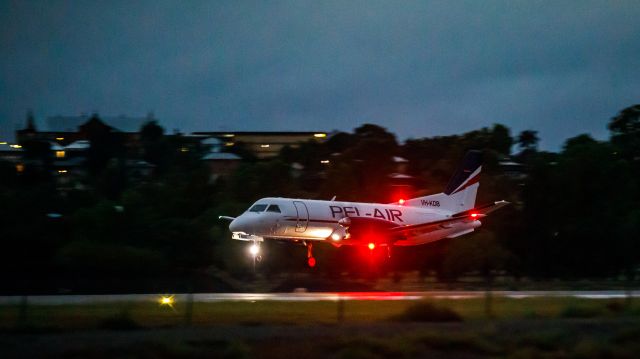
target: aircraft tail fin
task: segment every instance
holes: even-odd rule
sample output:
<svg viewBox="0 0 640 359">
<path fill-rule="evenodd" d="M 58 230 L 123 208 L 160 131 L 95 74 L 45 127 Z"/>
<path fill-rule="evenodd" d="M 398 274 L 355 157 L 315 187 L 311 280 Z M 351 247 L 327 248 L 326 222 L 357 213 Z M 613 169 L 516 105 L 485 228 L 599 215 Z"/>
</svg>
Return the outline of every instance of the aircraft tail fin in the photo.
<svg viewBox="0 0 640 359">
<path fill-rule="evenodd" d="M 405 201 L 403 205 L 426 208 L 442 209 L 456 213 L 474 208 L 478 188 L 482 162 L 482 152 L 475 150 L 467 152 L 462 162 L 451 178 L 443 193 L 410 199 Z"/>
</svg>

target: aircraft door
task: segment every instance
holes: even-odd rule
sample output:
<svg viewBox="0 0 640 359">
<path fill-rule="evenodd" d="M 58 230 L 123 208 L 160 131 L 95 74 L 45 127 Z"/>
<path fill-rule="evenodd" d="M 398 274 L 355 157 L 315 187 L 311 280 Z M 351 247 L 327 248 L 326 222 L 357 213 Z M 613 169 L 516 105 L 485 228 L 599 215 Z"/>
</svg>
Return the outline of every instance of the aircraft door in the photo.
<svg viewBox="0 0 640 359">
<path fill-rule="evenodd" d="M 294 201 L 293 203 L 296 209 L 297 215 L 297 219 L 295 231 L 301 233 L 306 231 L 308 224 L 309 218 L 308 210 L 305 203 L 298 201 Z"/>
</svg>

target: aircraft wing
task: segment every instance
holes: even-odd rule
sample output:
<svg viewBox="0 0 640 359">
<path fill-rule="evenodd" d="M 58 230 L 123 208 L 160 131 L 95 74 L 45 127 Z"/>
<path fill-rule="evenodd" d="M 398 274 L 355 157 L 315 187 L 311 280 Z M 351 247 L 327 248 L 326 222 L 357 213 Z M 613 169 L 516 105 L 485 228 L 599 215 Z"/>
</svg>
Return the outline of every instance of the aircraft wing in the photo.
<svg viewBox="0 0 640 359">
<path fill-rule="evenodd" d="M 349 232 L 352 236 L 357 237 L 364 237 L 373 233 L 383 233 L 388 230 L 392 228 L 397 227 L 396 223 L 382 219 L 374 218 L 353 217 L 349 219 Z"/>
<path fill-rule="evenodd" d="M 510 203 L 506 201 L 498 201 L 490 204 L 477 207 L 473 209 L 457 213 L 448 218 L 432 222 L 410 225 L 393 227 L 388 229 L 388 231 L 394 234 L 407 234 L 413 231 L 418 231 L 421 233 L 426 233 L 442 229 L 448 228 L 449 225 L 461 222 L 471 222 L 477 220 L 498 209 Z"/>
</svg>

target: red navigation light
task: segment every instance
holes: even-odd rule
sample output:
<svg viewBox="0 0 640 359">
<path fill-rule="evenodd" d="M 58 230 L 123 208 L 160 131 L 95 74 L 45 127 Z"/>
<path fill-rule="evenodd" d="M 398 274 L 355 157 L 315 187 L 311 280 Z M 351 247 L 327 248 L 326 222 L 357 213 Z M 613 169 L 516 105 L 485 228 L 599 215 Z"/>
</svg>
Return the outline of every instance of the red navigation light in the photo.
<svg viewBox="0 0 640 359">
<path fill-rule="evenodd" d="M 308 260 L 308 266 L 312 268 L 315 267 L 316 263 L 316 259 L 313 257 L 309 257 Z"/>
<path fill-rule="evenodd" d="M 398 205 L 403 205 L 405 202 L 405 200 L 401 198 L 402 199 L 399 199 L 398 203 L 400 204 Z"/>
<path fill-rule="evenodd" d="M 474 212 L 470 214 L 470 216 L 472 219 L 476 219 L 478 217 L 478 213 Z"/>
<path fill-rule="evenodd" d="M 368 246 L 369 249 L 371 250 L 375 249 L 375 244 L 373 243 L 369 243 Z"/>
</svg>

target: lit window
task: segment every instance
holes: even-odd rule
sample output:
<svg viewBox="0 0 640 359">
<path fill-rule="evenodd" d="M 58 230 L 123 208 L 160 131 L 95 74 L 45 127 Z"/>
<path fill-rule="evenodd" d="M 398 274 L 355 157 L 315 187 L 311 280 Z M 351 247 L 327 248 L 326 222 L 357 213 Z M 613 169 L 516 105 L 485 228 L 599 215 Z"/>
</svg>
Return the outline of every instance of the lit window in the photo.
<svg viewBox="0 0 640 359">
<path fill-rule="evenodd" d="M 5 141 L 0 141 L 0 145 L 5 145 L 8 143 Z"/>
<path fill-rule="evenodd" d="M 315 136 L 313 137 L 320 138 L 324 138 L 328 135 L 325 133 L 317 133 L 313 135 Z"/>
<path fill-rule="evenodd" d="M 60 174 L 63 174 L 68 172 L 67 170 L 63 169 L 56 171 Z"/>
<path fill-rule="evenodd" d="M 24 165 L 20 163 L 21 164 L 16 164 L 16 170 L 18 173 L 22 173 L 24 170 Z"/>
<path fill-rule="evenodd" d="M 65 151 L 56 151 L 55 156 L 56 154 L 56 158 L 64 158 L 66 155 Z"/>
<path fill-rule="evenodd" d="M 190 150 L 186 147 L 183 147 L 179 150 L 182 152 L 187 152 Z"/>
<path fill-rule="evenodd" d="M 328 160 L 321 160 L 320 163 L 324 164 L 328 164 L 331 162 Z"/>
<path fill-rule="evenodd" d="M 56 137 L 56 140 L 59 141 L 63 141 L 64 139 L 64 137 Z"/>
<path fill-rule="evenodd" d="M 225 146 L 229 147 L 234 145 L 234 143 L 232 142 L 227 142 L 226 141 Z"/>
<path fill-rule="evenodd" d="M 235 136 L 234 134 L 225 134 L 224 137 L 231 138 Z"/>
<path fill-rule="evenodd" d="M 17 144 L 13 144 L 9 146 L 12 148 L 14 148 L 18 149 L 22 148 L 22 146 Z"/>
<path fill-rule="evenodd" d="M 260 147 L 263 148 L 268 148 L 271 146 L 268 144 L 261 144 Z"/>
</svg>

